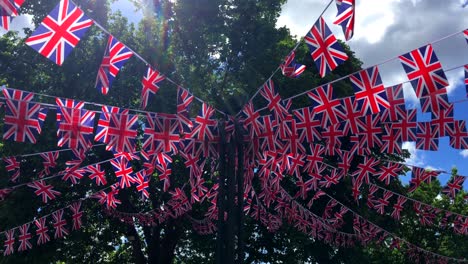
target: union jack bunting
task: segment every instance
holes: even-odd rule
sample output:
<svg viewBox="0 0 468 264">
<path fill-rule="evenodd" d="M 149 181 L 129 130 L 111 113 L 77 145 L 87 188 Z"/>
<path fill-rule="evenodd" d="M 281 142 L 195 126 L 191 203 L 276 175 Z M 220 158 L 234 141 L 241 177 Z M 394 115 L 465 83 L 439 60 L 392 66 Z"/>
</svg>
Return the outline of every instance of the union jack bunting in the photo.
<svg viewBox="0 0 468 264">
<path fill-rule="evenodd" d="M 243 107 L 242 111 L 245 116 L 243 123 L 244 128 L 248 131 L 251 138 L 256 137 L 258 137 L 261 133 L 263 129 L 262 125 L 259 119 L 260 119 L 260 115 L 258 111 L 255 111 L 254 106 L 252 101 L 250 101 Z"/>
<path fill-rule="evenodd" d="M 55 231 L 54 237 L 55 239 L 64 237 L 64 236 L 69 234 L 67 229 L 66 228 L 66 221 L 67 220 L 63 219 L 63 208 L 52 213 L 52 217 L 54 221 L 53 224 Z"/>
<path fill-rule="evenodd" d="M 385 89 L 387 99 L 390 107 L 381 112 L 381 122 L 394 122 L 406 117 L 406 110 L 402 83 Z"/>
<path fill-rule="evenodd" d="M 344 174 L 343 175 L 342 170 L 336 169 L 331 169 L 331 172 L 328 173 L 323 176 L 324 181 L 320 181 L 320 187 L 325 188 L 329 188 L 333 185 L 337 185 L 342 178 Z"/>
<path fill-rule="evenodd" d="M 418 122 L 417 126 L 416 141 L 416 149 L 426 150 L 431 151 L 437 151 L 438 149 L 439 138 L 437 136 L 436 130 L 432 127 L 430 122 Z"/>
<path fill-rule="evenodd" d="M 145 170 L 142 170 L 137 172 L 135 178 L 136 188 L 138 192 L 140 192 L 143 199 L 148 199 L 149 197 L 149 191 L 148 193 L 149 187 L 149 183 L 150 179 L 149 175 L 146 175 Z"/>
<path fill-rule="evenodd" d="M 62 180 L 66 181 L 70 181 L 73 185 L 77 184 L 84 176 L 84 170 L 78 168 L 83 160 L 79 159 L 78 160 L 74 160 L 68 161 L 66 163 L 67 167 L 64 172 L 64 177 L 63 175 Z"/>
<path fill-rule="evenodd" d="M 209 105 L 203 102 L 202 108 L 199 114 L 195 120 L 195 124 L 191 133 L 191 137 L 197 139 L 201 141 L 205 140 L 212 141 L 215 139 L 216 125 L 217 124 L 216 120 L 212 119 L 215 109 Z"/>
<path fill-rule="evenodd" d="M 455 197 L 460 191 L 463 187 L 466 177 L 458 175 L 455 175 L 447 184 L 443 189 L 442 192 L 443 193 L 450 197 L 450 198 L 455 199 Z"/>
<path fill-rule="evenodd" d="M 364 159 L 363 163 L 358 164 L 357 169 L 353 174 L 355 178 L 357 183 L 361 183 L 364 182 L 367 184 L 371 183 L 370 182 L 370 176 L 372 176 L 378 174 L 379 161 L 372 157 L 365 156 Z"/>
<path fill-rule="evenodd" d="M 59 139 L 58 146 L 61 147 L 66 146 L 66 148 L 87 150 L 92 146 L 92 142 L 94 127 L 95 112 L 82 109 L 76 106 L 82 105 L 82 102 L 75 102 L 74 100 L 57 98 L 56 102 L 59 107 L 57 111 L 61 113 L 57 115 L 58 130 L 57 135 Z"/>
<path fill-rule="evenodd" d="M 397 139 L 397 134 L 390 124 L 386 123 L 388 124 L 384 124 L 384 129 L 382 134 L 381 139 L 382 144 L 380 149 L 382 153 L 394 153 L 401 154 L 402 150 L 402 144 Z"/>
<path fill-rule="evenodd" d="M 297 78 L 298 77 L 303 73 L 306 68 L 306 66 L 305 65 L 297 64 L 295 60 L 295 51 L 292 51 L 285 59 L 283 63 L 280 66 L 283 75 L 287 77 L 293 78 Z"/>
<path fill-rule="evenodd" d="M 13 157 L 7 157 L 3 158 L 4 164 L 5 162 L 5 167 L 8 172 L 10 176 L 10 181 L 15 183 L 18 179 L 20 176 L 20 163 L 16 158 L 16 157 L 11 156 Z"/>
<path fill-rule="evenodd" d="M 440 89 L 447 87 L 449 84 L 441 65 L 433 49 L 432 45 L 429 45 L 416 49 L 408 53 L 401 55 L 399 58 L 408 77 L 415 91 L 418 98 L 424 97 L 433 93 Z"/>
<path fill-rule="evenodd" d="M 102 186 L 107 184 L 106 178 L 105 175 L 105 171 L 101 169 L 101 168 L 100 164 L 96 164 L 94 165 L 90 165 L 84 168 L 83 171 L 83 172 L 88 174 L 89 179 L 94 180 L 97 186 Z"/>
<path fill-rule="evenodd" d="M 11 230 L 6 230 L 4 234 L 5 234 L 6 239 L 4 243 L 5 248 L 4 251 L 3 255 L 6 256 L 10 255 L 14 253 L 14 249 L 15 237 L 14 235 L 15 229 L 9 229 Z"/>
<path fill-rule="evenodd" d="M 281 98 L 275 86 L 273 81 L 270 79 L 264 83 L 263 87 L 260 91 L 260 93 L 263 97 L 265 99 L 268 101 L 267 108 L 275 115 L 275 119 L 279 122 L 284 120 L 289 115 L 288 111 L 283 103 Z"/>
<path fill-rule="evenodd" d="M 121 189 L 130 187 L 134 182 L 135 184 L 135 179 L 133 175 L 133 170 L 131 166 L 131 165 L 127 159 L 123 157 L 118 157 L 120 158 L 115 158 L 110 161 L 114 169 L 115 174 L 118 179 L 119 177 L 119 185 Z"/>
<path fill-rule="evenodd" d="M 114 209 L 118 206 L 117 205 L 121 204 L 121 201 L 116 198 L 116 196 L 119 192 L 118 184 L 115 184 L 111 186 L 111 191 L 108 193 L 104 192 L 106 191 L 101 191 L 91 196 L 92 198 L 96 198 L 101 205 L 105 204 L 107 209 Z"/>
<path fill-rule="evenodd" d="M 393 195 L 393 193 L 389 191 L 386 190 L 381 198 L 378 199 L 376 205 L 375 203 L 374 209 L 376 209 L 378 213 L 383 215 L 385 212 L 385 207 L 389 205 L 389 200 Z"/>
<path fill-rule="evenodd" d="M 410 183 L 410 187 L 407 192 L 412 192 L 416 190 L 423 182 L 430 184 L 433 178 L 437 177 L 441 172 L 442 171 L 429 170 L 425 170 L 427 169 L 417 167 L 413 167 L 412 169 L 412 173 Z"/>
<path fill-rule="evenodd" d="M 340 148 L 342 143 L 341 140 L 344 135 L 343 131 L 340 128 L 340 124 L 337 124 L 326 127 L 322 133 L 322 138 L 325 140 L 326 144 L 326 149 L 325 154 L 328 155 L 333 155 L 337 154 L 337 149 L 339 149 Z"/>
<path fill-rule="evenodd" d="M 381 111 L 390 107 L 384 87 L 377 66 L 363 70 L 355 74 L 350 77 L 355 93 L 355 99 L 359 106 L 364 109 L 363 112 L 365 114 L 375 114 Z"/>
<path fill-rule="evenodd" d="M 351 164 L 354 158 L 354 156 L 350 151 L 340 150 L 339 149 L 338 154 L 340 158 L 338 161 L 338 165 L 337 163 L 338 168 L 342 170 L 344 175 L 346 176 L 348 174 L 351 167 Z"/>
<path fill-rule="evenodd" d="M 403 196 L 398 195 L 397 197 L 397 201 L 393 206 L 393 210 L 391 214 L 391 217 L 397 220 L 400 220 L 400 217 L 401 211 L 405 208 L 403 207 L 407 200 L 407 198 Z"/>
<path fill-rule="evenodd" d="M 27 186 L 37 190 L 34 193 L 38 196 L 42 196 L 42 199 L 43 203 L 47 203 L 50 200 L 54 200 L 57 196 L 61 195 L 61 193 L 57 191 L 53 190 L 53 186 L 52 185 L 48 185 L 42 180 L 38 180 L 40 181 L 35 181 L 31 183 L 27 184 Z"/>
<path fill-rule="evenodd" d="M 261 151 L 276 151 L 283 148 L 278 137 L 278 129 L 279 125 L 276 121 L 272 115 L 266 115 L 260 117 L 260 121 L 262 128 L 262 133 L 258 136 L 260 143 L 260 147 Z M 299 121 L 297 121 L 296 124 L 297 129 L 299 130 Z"/>
<path fill-rule="evenodd" d="M 164 153 L 158 153 L 157 157 L 157 161 L 158 163 L 156 167 L 158 171 L 159 180 L 163 182 L 163 191 L 165 192 L 169 189 L 170 185 L 170 177 L 172 173 L 171 165 L 172 163 L 172 158 Z"/>
<path fill-rule="evenodd" d="M 41 24 L 26 41 L 26 44 L 34 49 L 44 56 L 61 66 L 63 62 L 75 46 L 79 43 L 80 39 L 87 31 L 94 22 L 86 16 L 82 10 L 77 7 L 70 0 L 61 0 L 59 4 L 54 8 L 42 22 Z"/>
<path fill-rule="evenodd" d="M 446 88 L 443 88 L 436 91 L 435 91 L 429 95 L 425 96 L 420 99 L 421 109 L 422 112 L 431 112 L 433 115 L 441 110 L 447 109 L 453 104 L 449 103 L 449 102 L 447 93 Z"/>
<path fill-rule="evenodd" d="M 358 120 L 359 130 L 358 134 L 360 139 L 360 147 L 364 149 L 369 150 L 373 148 L 382 146 L 381 136 L 382 130 L 380 123 L 380 115 L 367 115 L 362 117 Z"/>
<path fill-rule="evenodd" d="M 51 173 L 50 169 L 53 168 L 55 168 L 57 166 L 57 162 L 56 162 L 59 156 L 59 151 L 52 151 L 48 152 L 40 153 L 40 155 L 43 159 L 43 162 L 42 162 L 44 169 L 39 173 L 39 177 L 42 178 L 47 175 L 50 175 Z"/>
<path fill-rule="evenodd" d="M 312 102 L 313 109 L 315 118 L 319 118 L 323 127 L 336 124 L 342 121 L 339 119 L 339 117 L 344 115 L 344 113 L 340 112 L 340 100 L 336 98 L 334 94 L 332 85 L 328 84 L 327 86 L 322 86 L 307 93 Z"/>
<path fill-rule="evenodd" d="M 284 153 L 305 153 L 306 151 L 304 145 L 303 145 L 300 137 L 299 136 L 297 128 L 296 120 L 291 118 L 290 120 L 287 120 L 283 122 L 283 128 L 286 134 L 286 135 L 283 139 L 284 143 L 282 151 Z"/>
<path fill-rule="evenodd" d="M 103 58 L 98 73 L 96 81 L 96 87 L 101 93 L 105 95 L 107 94 L 114 79 L 117 75 L 122 67 L 126 62 L 129 59 L 133 56 L 133 52 L 120 42 L 111 35 L 109 35 L 108 41 Z"/>
<path fill-rule="evenodd" d="M 466 89 L 466 94 L 468 98 L 468 64 L 464 66 L 465 77 L 464 81 Z"/>
<path fill-rule="evenodd" d="M 179 124 L 178 120 L 173 119 L 162 116 L 160 117 L 158 116 L 153 120 L 156 126 L 154 131 L 152 133 L 152 137 L 155 142 L 156 146 L 155 151 L 158 152 L 163 152 L 169 154 L 169 155 L 177 153 L 179 148 L 180 143 Z"/>
<path fill-rule="evenodd" d="M 463 31 L 465 39 L 466 39 L 466 40 L 468 44 L 468 29 L 467 29 Z"/>
<path fill-rule="evenodd" d="M 455 149 L 468 149 L 468 133 L 466 127 L 466 121 L 464 120 L 455 120 L 450 124 L 448 124 L 448 133 L 450 140 L 450 146 Z"/>
<path fill-rule="evenodd" d="M 432 119 L 430 122 L 436 136 L 437 137 L 444 137 L 449 135 L 449 131 L 450 127 L 449 126 L 454 123 L 453 112 L 453 108 L 454 110 L 453 104 L 449 104 L 451 105 L 449 107 L 445 109 L 441 109 L 437 112 L 432 114 Z"/>
<path fill-rule="evenodd" d="M 194 99 L 194 96 L 187 90 L 181 87 L 178 87 L 177 96 L 177 114 L 179 118 L 179 119 L 184 126 L 184 132 L 190 132 L 190 129 L 193 128 L 193 124 L 189 117 L 190 107 L 191 104 Z"/>
<path fill-rule="evenodd" d="M 293 115 L 296 121 L 296 127 L 299 134 L 300 141 L 305 141 L 309 143 L 316 141 L 320 141 L 322 138 L 321 134 L 322 130 L 321 121 L 316 119 L 313 107 L 306 107 L 296 110 L 294 110 Z"/>
<path fill-rule="evenodd" d="M 80 229 L 82 225 L 82 221 L 83 211 L 81 211 L 81 201 L 77 202 L 76 202 L 69 206 L 69 208 L 72 212 L 72 221 L 73 225 L 72 226 L 72 230 L 78 230 Z"/>
<path fill-rule="evenodd" d="M 4 119 L 4 132 L 3 139 L 13 140 L 17 142 L 25 142 L 36 143 L 36 136 L 41 133 L 41 127 L 47 115 L 47 108 L 41 108 L 40 104 L 30 102 L 35 94 L 13 89 L 5 88 L 3 90 L 3 94 L 6 100 L 6 109 Z"/>
<path fill-rule="evenodd" d="M 345 62 L 348 58 L 347 54 L 344 51 L 343 47 L 340 45 L 322 17 L 320 18 L 307 34 L 305 37 L 305 41 L 311 52 L 311 55 L 319 71 L 320 76 L 323 77 L 329 72 L 334 70 L 337 66 Z"/>
<path fill-rule="evenodd" d="M 364 114 L 364 109 L 359 106 L 354 97 L 350 97 L 342 98 L 340 104 L 341 109 L 337 113 L 342 115 L 338 117 L 342 120 L 343 130 L 344 134 L 346 135 L 350 134 L 355 135 L 358 133 L 358 126 L 359 120 Z"/>
<path fill-rule="evenodd" d="M 37 245 L 41 245 L 46 243 L 50 241 L 50 237 L 48 234 L 48 228 L 46 222 L 47 218 L 45 216 L 34 221 L 34 223 L 36 226 L 36 235 L 38 236 L 37 239 Z"/>
<path fill-rule="evenodd" d="M 403 169 L 404 165 L 398 163 L 388 162 L 386 164 L 381 166 L 378 175 L 378 180 L 382 182 L 385 182 L 386 185 L 389 185 L 391 180 L 399 175 L 403 172 Z"/>
<path fill-rule="evenodd" d="M 338 5 L 337 3 L 337 6 L 338 12 L 334 22 L 334 24 L 342 26 L 343 32 L 347 41 L 349 41 L 352 37 L 354 33 L 354 27 L 355 5 L 355 0 L 340 0 Z"/>
<path fill-rule="evenodd" d="M 153 95 L 155 95 L 159 89 L 159 88 L 158 84 L 166 78 L 156 70 L 152 69 L 149 65 L 146 75 L 143 78 L 141 82 L 142 82 L 141 103 L 141 109 L 145 109 Z"/>
<path fill-rule="evenodd" d="M 135 152 L 135 143 L 137 134 L 138 124 L 138 116 L 136 115 L 120 113 L 110 113 L 110 120 L 109 124 L 107 128 L 107 140 L 103 143 L 107 143 L 106 150 L 112 150 L 118 152 L 126 152 L 131 153 Z"/>
<path fill-rule="evenodd" d="M 30 242 L 30 240 L 32 237 L 31 233 L 29 231 L 30 223 L 26 223 L 28 224 L 24 224 L 21 226 L 19 226 L 19 229 L 20 233 L 18 237 L 20 244 L 18 248 L 18 252 L 24 251 L 32 248 L 32 246 Z"/>
<path fill-rule="evenodd" d="M 410 141 L 416 141 L 417 136 L 416 138 L 417 128 L 418 124 L 416 120 L 417 110 L 415 109 L 408 109 L 410 110 L 406 110 L 406 117 L 401 119 L 397 122 L 393 122 L 391 125 L 393 130 L 396 132 L 396 136 L 397 140 L 401 142 Z"/>
<path fill-rule="evenodd" d="M 110 124 L 111 114 L 118 114 L 118 113 L 126 115 L 129 113 L 129 109 L 123 109 L 116 107 L 106 106 L 102 106 L 102 108 L 95 137 L 95 141 L 101 142 L 105 143 L 109 141 L 108 129 Z"/>
</svg>

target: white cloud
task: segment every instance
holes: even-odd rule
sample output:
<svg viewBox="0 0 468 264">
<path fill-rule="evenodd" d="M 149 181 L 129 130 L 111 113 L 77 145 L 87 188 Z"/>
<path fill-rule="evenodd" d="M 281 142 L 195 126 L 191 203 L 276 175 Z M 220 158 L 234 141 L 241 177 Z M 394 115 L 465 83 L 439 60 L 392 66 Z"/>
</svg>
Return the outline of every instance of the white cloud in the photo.
<svg viewBox="0 0 468 264">
<path fill-rule="evenodd" d="M 468 156 L 468 149 L 466 149 L 459 152 L 459 154 L 465 158 L 467 158 Z"/>
<path fill-rule="evenodd" d="M 416 143 L 414 142 L 403 142 L 402 147 L 403 149 L 407 149 L 408 150 L 410 154 L 410 158 L 406 159 L 405 162 L 409 165 L 411 165 L 419 167 L 424 167 L 425 162 L 424 160 L 424 156 L 420 151 L 416 149 Z"/>
</svg>

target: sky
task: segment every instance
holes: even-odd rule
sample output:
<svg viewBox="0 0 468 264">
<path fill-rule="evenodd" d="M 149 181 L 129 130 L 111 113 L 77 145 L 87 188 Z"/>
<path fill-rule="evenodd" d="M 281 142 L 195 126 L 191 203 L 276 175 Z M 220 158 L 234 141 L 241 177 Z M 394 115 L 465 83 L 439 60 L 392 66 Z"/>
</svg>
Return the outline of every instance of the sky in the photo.
<svg viewBox="0 0 468 264">
<path fill-rule="evenodd" d="M 460 32 L 468 27 L 468 0 L 356 0 L 355 31 L 353 38 L 347 43 L 358 58 L 364 62 L 363 68 L 387 62 L 378 66 L 384 85 L 388 87 L 408 80 L 397 57 L 419 47 L 432 43 L 435 51 L 445 70 L 468 64 L 468 46 L 461 33 L 435 43 L 433 43 L 453 33 Z M 404 143 L 403 147 L 408 149 L 412 155 L 406 162 L 410 164 L 422 167 L 450 171 L 452 167 L 457 166 L 460 175 L 468 175 L 468 151 L 450 149 L 448 137 L 439 139 L 439 151 L 428 151 L 416 150 L 414 143 Z M 284 5 L 277 23 L 278 27 L 286 26 L 290 29 L 291 33 L 299 38 L 305 35 L 314 23 L 329 1 L 325 0 L 289 0 Z M 464 99 L 466 94 L 463 82 L 463 67 L 445 73 L 450 83 L 448 88 L 449 100 L 453 102 Z M 133 5 L 127 0 L 118 0 L 111 5 L 113 10 L 121 10 L 130 22 L 137 23 L 142 17 L 141 11 L 136 11 Z M 333 21 L 337 11 L 333 3 L 324 14 L 324 18 L 330 28 L 337 38 L 345 40 L 340 26 L 333 25 Z M 410 83 L 404 83 L 405 98 L 407 106 L 413 108 L 418 108 L 419 104 Z M 468 120 L 468 102 L 455 104 L 455 119 Z M 11 28 L 16 29 L 27 26 L 30 22 L 30 17 L 22 16 L 13 20 Z M 418 121 L 430 121 L 430 114 L 422 114 L 419 110 Z M 449 175 L 442 175 L 438 178 L 444 184 L 448 179 Z M 401 178 L 405 183 L 409 180 L 409 175 Z M 464 187 L 468 190 L 468 180 Z"/>
</svg>

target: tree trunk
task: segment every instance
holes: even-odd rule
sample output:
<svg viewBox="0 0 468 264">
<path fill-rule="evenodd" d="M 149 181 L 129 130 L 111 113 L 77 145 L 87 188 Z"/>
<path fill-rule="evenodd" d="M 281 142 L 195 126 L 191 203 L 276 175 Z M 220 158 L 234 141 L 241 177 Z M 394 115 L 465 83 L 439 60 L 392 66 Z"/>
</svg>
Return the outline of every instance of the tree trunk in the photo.
<svg viewBox="0 0 468 264">
<path fill-rule="evenodd" d="M 132 246 L 132 254 L 134 261 L 134 263 L 139 264 L 144 264 L 146 263 L 146 259 L 142 251 L 142 245 L 140 239 L 140 238 L 134 226 L 132 225 L 128 225 L 127 230 L 127 237 L 130 242 Z"/>
</svg>

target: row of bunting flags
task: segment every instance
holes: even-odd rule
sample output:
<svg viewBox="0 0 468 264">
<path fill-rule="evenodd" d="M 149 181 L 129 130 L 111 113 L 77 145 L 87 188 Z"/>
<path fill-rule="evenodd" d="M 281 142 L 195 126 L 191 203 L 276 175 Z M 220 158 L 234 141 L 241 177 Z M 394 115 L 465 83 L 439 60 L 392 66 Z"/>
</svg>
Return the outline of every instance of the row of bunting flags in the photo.
<svg viewBox="0 0 468 264">
<path fill-rule="evenodd" d="M 356 94 L 352 97 L 336 98 L 331 84 L 308 91 L 312 106 L 290 111 L 291 100 L 282 100 L 271 78 L 264 84 L 259 93 L 267 100 L 271 114 L 261 115 L 251 100 L 243 109 L 241 120 L 229 116 L 226 122 L 214 119 L 215 109 L 204 102 L 199 115 L 193 120 L 189 115 L 189 107 L 195 97 L 185 89 L 178 87 L 177 114 L 148 113 L 142 125 L 141 116 L 130 114 L 129 109 L 103 106 L 96 128 L 94 124 L 97 112 L 84 109 L 85 102 L 56 98 L 56 111 L 58 146 L 70 148 L 75 158 L 67 162 L 65 170 L 54 174 L 50 171 L 57 165 L 58 152 L 41 153 L 44 168 L 38 173 L 39 179 L 27 184 L 46 203 L 61 194 L 45 181 L 60 176 L 74 186 L 86 175 L 100 187 L 114 181 L 105 178 L 106 172 L 100 165 L 109 162 L 118 181 L 109 185 L 110 192 L 102 190 L 93 195 L 106 209 L 109 214 L 131 224 L 136 218 L 141 224 L 154 225 L 169 217 L 179 217 L 190 211 L 192 203 L 208 201 L 210 205 L 205 220 L 191 222 L 203 233 L 215 232 L 212 221 L 217 219 L 217 183 L 208 188 L 203 175 L 206 170 L 215 171 L 217 166 L 209 158 L 219 159 L 220 126 L 224 126 L 228 141 L 234 136 L 237 121 L 246 129 L 244 141 L 249 143 L 244 152 L 244 169 L 245 179 L 244 212 L 262 223 L 271 231 L 279 230 L 283 218 L 305 233 L 335 246 L 351 246 L 356 243 L 385 242 L 390 240 L 390 248 L 400 248 L 403 243 L 412 257 L 429 257 L 443 263 L 449 260 L 462 261 L 427 251 L 406 241 L 368 221 L 322 190 L 337 184 L 346 176 L 352 177 L 354 199 L 360 201 L 364 184 L 369 187 L 367 205 L 381 214 L 389 214 L 397 220 L 409 198 L 372 183 L 377 180 L 387 185 L 404 171 L 405 165 L 394 162 L 379 160 L 372 156 L 374 150 L 390 154 L 400 154 L 402 142 L 415 140 L 417 149 L 437 150 L 439 137 L 449 136 L 452 148 L 468 149 L 468 134 L 465 121 L 453 118 L 453 104 L 447 98 L 448 81 L 431 44 L 401 55 L 399 58 L 422 106 L 422 111 L 432 113 L 432 120 L 428 122 L 417 122 L 415 109 L 406 109 L 401 85 L 385 88 L 381 80 L 377 65 L 348 76 Z M 26 41 L 28 45 L 60 66 L 85 33 L 95 22 L 88 18 L 72 1 L 62 0 Z M 190 196 L 186 196 L 184 188 L 174 188 L 168 209 L 150 213 L 132 215 L 115 211 L 120 202 L 117 197 L 119 190 L 135 186 L 143 198 L 149 198 L 150 175 L 157 170 L 164 191 L 170 190 L 171 163 L 173 154 L 180 154 L 189 173 Z M 35 143 L 50 106 L 34 102 L 32 93 L 6 88 L 2 88 L 5 101 L 4 139 Z M 304 38 L 322 78 L 349 58 L 321 16 Z M 110 35 L 95 85 L 103 94 L 107 94 L 114 78 L 134 52 Z M 434 225 L 435 216 L 443 215 L 439 227 L 450 227 L 457 234 L 468 235 L 468 217 L 434 207 L 412 199 L 414 209 L 423 225 Z M 347 41 L 352 37 L 354 29 L 354 0 L 337 0 L 338 13 L 335 23 L 342 26 Z M 150 66 L 142 81 L 142 108 L 146 107 L 165 77 Z M 20 252 L 30 248 L 29 223 L 5 232 L 5 255 L 14 252 L 15 229 L 19 229 Z M 115 158 L 83 166 L 87 151 L 93 146 L 93 140 L 107 145 L 106 149 L 114 153 Z M 413 191 L 423 183 L 429 183 L 442 172 L 430 171 L 413 166 L 409 192 Z M 17 15 L 23 1 L 0 0 L 1 25 L 6 29 L 11 18 Z M 280 66 L 284 75 L 296 78 L 305 70 L 304 66 L 296 63 L 294 49 Z M 456 174 L 442 191 L 453 199 L 461 189 L 466 177 Z M 4 162 L 13 182 L 19 181 L 21 163 L 14 157 L 5 157 Z M 57 238 L 65 235 L 63 211 L 52 213 Z M 315 200 L 327 195 L 329 201 L 321 217 L 310 211 Z M 295 196 L 289 195 L 280 185 L 287 174 L 299 190 Z M 340 232 L 346 213 L 354 214 L 353 233 Z M 312 191 L 314 196 L 307 202 L 309 210 L 296 201 L 300 198 L 305 200 Z M 144 169 L 134 173 L 131 164 L 141 160 Z M 254 177 L 260 180 L 261 193 L 257 195 L 253 187 Z M 144 130 L 141 148 L 137 150 L 138 129 Z M 5 198 L 15 188 L 0 189 L 0 197 Z M 44 216 L 38 230 L 47 229 Z M 350 172 L 352 161 L 359 161 L 357 168 Z M 468 84 L 468 67 L 465 66 L 465 84 Z M 393 212 L 386 211 L 393 200 Z M 468 29 L 463 32 L 468 42 Z M 268 212 L 273 207 L 276 214 Z"/>
</svg>

